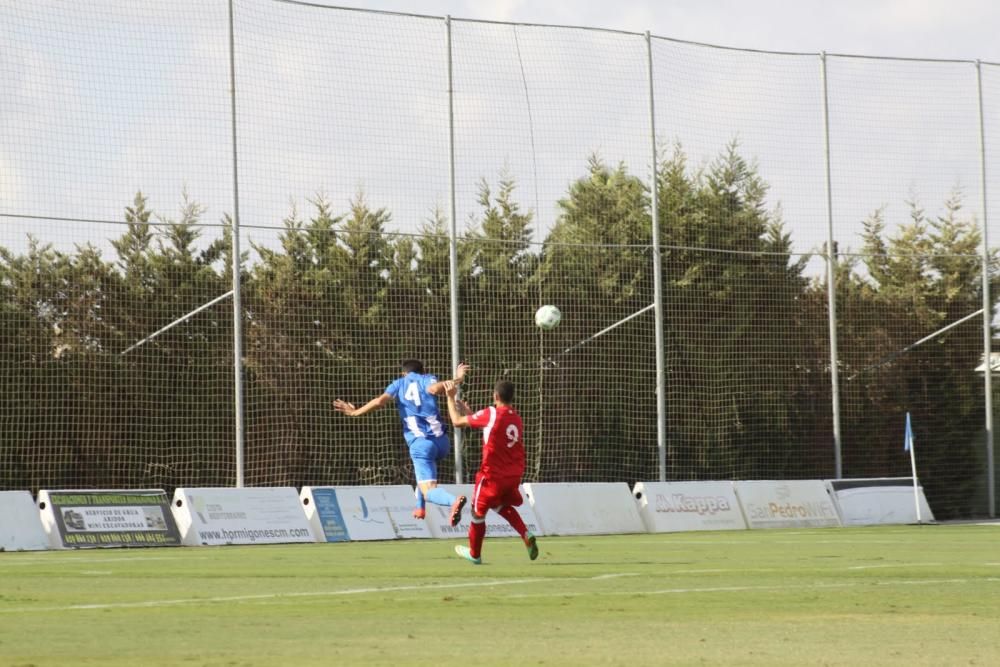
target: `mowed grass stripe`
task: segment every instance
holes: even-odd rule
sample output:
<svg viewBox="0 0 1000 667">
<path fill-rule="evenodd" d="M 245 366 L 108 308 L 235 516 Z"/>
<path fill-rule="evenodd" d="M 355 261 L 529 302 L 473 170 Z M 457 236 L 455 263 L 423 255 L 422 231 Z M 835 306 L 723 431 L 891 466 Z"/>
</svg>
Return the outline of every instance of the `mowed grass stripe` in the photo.
<svg viewBox="0 0 1000 667">
<path fill-rule="evenodd" d="M 997 532 L 989 527 L 966 525 L 655 535 L 542 538 L 542 558 L 531 563 L 517 539 L 486 539 L 484 566 L 474 566 L 453 556 L 454 541 L 420 541 L 36 554 L 0 554 L 0 664 L 25 665 L 397 665 L 402 664 L 465 665 L 733 665 L 905 665 L 1000 664 Z"/>
</svg>

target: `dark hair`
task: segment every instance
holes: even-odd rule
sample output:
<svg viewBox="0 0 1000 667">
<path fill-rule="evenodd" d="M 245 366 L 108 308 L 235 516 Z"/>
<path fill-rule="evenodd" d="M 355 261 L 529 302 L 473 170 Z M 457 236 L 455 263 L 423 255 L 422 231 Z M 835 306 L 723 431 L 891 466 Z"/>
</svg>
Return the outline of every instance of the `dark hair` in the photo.
<svg viewBox="0 0 1000 667">
<path fill-rule="evenodd" d="M 508 380 L 499 380 L 496 384 L 494 390 L 501 402 L 508 405 L 513 402 L 515 390 L 514 384 Z"/>
<path fill-rule="evenodd" d="M 423 362 L 417 359 L 406 359 L 401 364 L 401 370 L 405 373 L 410 373 L 412 372 L 420 374 L 424 374 L 424 369 Z"/>
</svg>

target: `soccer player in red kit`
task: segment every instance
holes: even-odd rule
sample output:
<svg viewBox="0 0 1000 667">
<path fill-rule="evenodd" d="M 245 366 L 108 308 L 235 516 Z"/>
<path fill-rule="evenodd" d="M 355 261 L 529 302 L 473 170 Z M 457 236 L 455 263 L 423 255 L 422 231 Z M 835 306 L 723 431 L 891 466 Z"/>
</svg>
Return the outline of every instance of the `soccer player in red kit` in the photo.
<svg viewBox="0 0 1000 667">
<path fill-rule="evenodd" d="M 475 564 L 481 564 L 481 551 L 486 531 L 485 517 L 490 508 L 502 516 L 518 533 L 528 549 L 530 559 L 535 560 L 539 553 L 535 536 L 529 532 L 515 507 L 520 506 L 523 500 L 518 488 L 525 469 L 525 456 L 522 419 L 513 406 L 514 386 L 509 380 L 499 380 L 495 386 L 493 396 L 494 405 L 469 415 L 465 405 L 456 403 L 458 387 L 452 382 L 445 383 L 449 414 L 454 427 L 472 427 L 483 431 L 482 461 L 476 476 L 474 493 L 471 503 L 472 519 L 469 532 L 469 546 L 458 545 L 454 548 L 459 555 Z"/>
</svg>

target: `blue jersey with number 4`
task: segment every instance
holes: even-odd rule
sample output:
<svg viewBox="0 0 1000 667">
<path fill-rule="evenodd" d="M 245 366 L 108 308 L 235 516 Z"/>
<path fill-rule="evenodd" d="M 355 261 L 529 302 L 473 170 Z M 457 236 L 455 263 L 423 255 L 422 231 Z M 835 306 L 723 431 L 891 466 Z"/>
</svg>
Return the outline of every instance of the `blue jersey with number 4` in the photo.
<svg viewBox="0 0 1000 667">
<path fill-rule="evenodd" d="M 446 428 L 442 422 L 438 409 L 436 397 L 427 389 L 438 380 L 435 376 L 412 372 L 392 382 L 384 391 L 394 398 L 403 424 L 403 433 L 408 444 L 419 438 L 435 439 L 446 434 Z"/>
</svg>

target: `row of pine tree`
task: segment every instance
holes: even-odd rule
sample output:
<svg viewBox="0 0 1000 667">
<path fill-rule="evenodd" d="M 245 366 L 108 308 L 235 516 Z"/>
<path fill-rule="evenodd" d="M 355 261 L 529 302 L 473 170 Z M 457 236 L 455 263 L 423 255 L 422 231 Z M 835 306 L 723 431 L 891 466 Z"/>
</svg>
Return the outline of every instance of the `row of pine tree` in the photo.
<svg viewBox="0 0 1000 667">
<path fill-rule="evenodd" d="M 185 196 L 179 220 L 159 219 L 138 193 L 107 258 L 94 244 L 63 253 L 31 237 L 24 251 L 0 250 L 0 488 L 164 487 L 231 484 L 235 481 L 232 304 L 227 299 L 124 355 L 130 345 L 232 288 L 229 219 L 217 239 L 203 239 L 204 210 Z M 481 184 L 477 212 L 458 242 L 460 347 L 475 369 L 466 394 L 473 403 L 484 403 L 497 376 L 514 378 L 528 433 L 530 481 L 638 481 L 658 478 L 654 315 L 649 311 L 578 347 L 559 353 L 652 303 L 651 192 L 624 164 L 611 165 L 594 156 L 557 204 L 560 215 L 542 243 L 534 243 L 532 212 L 520 203 L 514 178 Z M 768 208 L 768 184 L 733 144 L 703 168 L 691 168 L 679 146 L 662 159 L 657 190 L 663 260 L 668 479 L 826 478 L 834 473 L 827 291 L 822 277 L 809 276 L 810 255 L 796 254 L 779 208 Z M 450 373 L 449 241 L 445 216 L 434 212 L 418 232 L 387 232 L 392 213 L 357 195 L 342 212 L 323 195 L 311 199 L 307 215 L 294 209 L 281 224 L 280 244 L 253 243 L 245 255 L 242 288 L 246 480 L 251 485 L 412 483 L 394 411 L 350 421 L 329 409 L 333 397 L 364 401 L 381 392 L 404 357 L 417 356 L 442 377 Z M 885 364 L 867 368 L 981 306 L 980 234 L 955 195 L 934 218 L 912 203 L 909 223 L 887 231 L 883 210 L 870 214 L 856 253 L 841 253 L 835 268 L 845 477 L 906 475 L 909 461 L 902 453 L 903 414 L 914 413 L 921 477 L 938 518 L 982 513 L 976 494 L 983 484 L 983 399 L 981 322 L 977 318 Z M 558 330 L 543 334 L 532 325 L 532 312 L 544 302 L 559 305 L 565 318 Z M 467 437 L 464 450 L 466 478 L 478 463 L 478 439 Z M 441 478 L 454 478 L 453 466 L 446 462 Z"/>
</svg>

